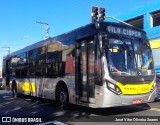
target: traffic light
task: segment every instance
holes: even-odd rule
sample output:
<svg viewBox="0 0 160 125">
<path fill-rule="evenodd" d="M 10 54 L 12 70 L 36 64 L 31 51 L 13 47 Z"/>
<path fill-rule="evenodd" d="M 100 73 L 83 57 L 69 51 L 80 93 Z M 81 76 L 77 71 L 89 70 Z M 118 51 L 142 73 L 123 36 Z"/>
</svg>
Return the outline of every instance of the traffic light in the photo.
<svg viewBox="0 0 160 125">
<path fill-rule="evenodd" d="M 99 21 L 101 21 L 105 20 L 105 15 L 106 17 L 105 12 L 105 8 L 101 8 L 100 6 L 99 11 Z"/>
<path fill-rule="evenodd" d="M 93 5 L 92 9 L 92 13 L 91 17 L 92 23 L 97 22 L 98 22 L 98 7 L 94 7 Z"/>
</svg>

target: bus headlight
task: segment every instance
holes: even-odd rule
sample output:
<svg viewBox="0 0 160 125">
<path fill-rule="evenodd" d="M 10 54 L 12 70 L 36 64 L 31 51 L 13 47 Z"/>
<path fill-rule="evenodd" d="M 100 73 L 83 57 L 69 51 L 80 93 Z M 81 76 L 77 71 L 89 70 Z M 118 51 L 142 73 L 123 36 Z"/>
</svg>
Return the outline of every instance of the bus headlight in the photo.
<svg viewBox="0 0 160 125">
<path fill-rule="evenodd" d="M 119 87 L 114 84 L 113 84 L 109 82 L 107 82 L 107 88 L 114 93 L 120 95 L 122 93 Z"/>
<path fill-rule="evenodd" d="M 117 86 L 116 88 L 116 92 L 120 92 L 120 90 Z"/>
<path fill-rule="evenodd" d="M 115 85 L 114 85 L 110 83 L 108 83 L 108 87 L 115 90 Z"/>
</svg>

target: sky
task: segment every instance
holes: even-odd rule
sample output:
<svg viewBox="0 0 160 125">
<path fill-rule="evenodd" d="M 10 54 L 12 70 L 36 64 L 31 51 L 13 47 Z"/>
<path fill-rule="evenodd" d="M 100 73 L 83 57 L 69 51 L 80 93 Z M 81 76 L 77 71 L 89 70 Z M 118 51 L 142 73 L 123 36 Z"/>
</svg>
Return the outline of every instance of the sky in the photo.
<svg viewBox="0 0 160 125">
<path fill-rule="evenodd" d="M 79 27 L 87 24 L 91 22 L 91 6 L 100 6 L 106 8 L 106 15 L 115 16 L 126 12 L 130 10 L 138 8 L 146 5 L 151 3 L 149 2 L 160 1 L 158 0 L 0 0 L 0 57 L 0 71 L 2 67 L 2 59 L 4 55 L 8 54 L 8 49 L 2 47 L 10 47 L 10 51 L 13 52 L 17 50 L 21 49 L 27 46 L 44 39 L 45 35 L 45 26 L 41 24 L 36 23 L 37 21 L 46 22 L 48 23 L 50 28 L 49 33 L 51 37 L 64 33 Z"/>
</svg>

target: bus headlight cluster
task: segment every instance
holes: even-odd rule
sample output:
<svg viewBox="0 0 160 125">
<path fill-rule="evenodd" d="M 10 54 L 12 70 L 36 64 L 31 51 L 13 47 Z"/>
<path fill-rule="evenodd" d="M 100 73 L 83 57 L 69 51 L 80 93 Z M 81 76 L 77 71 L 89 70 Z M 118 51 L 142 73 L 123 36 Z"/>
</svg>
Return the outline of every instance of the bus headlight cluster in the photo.
<svg viewBox="0 0 160 125">
<path fill-rule="evenodd" d="M 109 82 L 107 82 L 107 87 L 108 89 L 116 94 L 120 95 L 122 93 L 119 87 L 114 84 L 113 84 Z"/>
<path fill-rule="evenodd" d="M 153 84 L 151 89 L 150 92 L 153 92 L 156 88 L 156 81 L 154 79 L 154 84 Z"/>
</svg>

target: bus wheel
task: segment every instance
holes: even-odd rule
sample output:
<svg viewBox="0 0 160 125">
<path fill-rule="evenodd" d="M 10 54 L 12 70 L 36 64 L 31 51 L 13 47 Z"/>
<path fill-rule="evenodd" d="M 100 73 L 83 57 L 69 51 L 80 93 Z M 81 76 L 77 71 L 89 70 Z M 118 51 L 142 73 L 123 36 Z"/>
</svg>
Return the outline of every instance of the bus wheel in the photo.
<svg viewBox="0 0 160 125">
<path fill-rule="evenodd" d="M 57 98 L 58 104 L 59 104 L 61 109 L 68 108 L 69 102 L 68 92 L 66 88 L 64 86 L 59 88 L 58 89 Z"/>
</svg>

